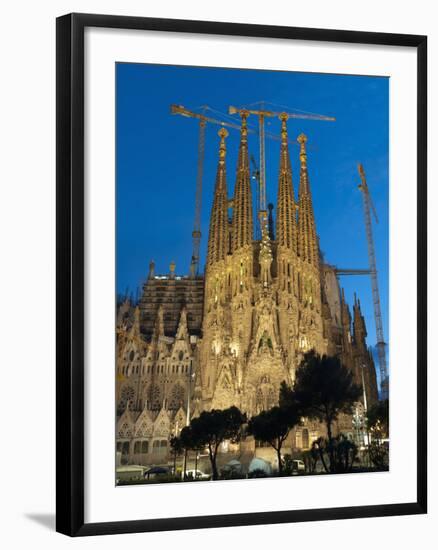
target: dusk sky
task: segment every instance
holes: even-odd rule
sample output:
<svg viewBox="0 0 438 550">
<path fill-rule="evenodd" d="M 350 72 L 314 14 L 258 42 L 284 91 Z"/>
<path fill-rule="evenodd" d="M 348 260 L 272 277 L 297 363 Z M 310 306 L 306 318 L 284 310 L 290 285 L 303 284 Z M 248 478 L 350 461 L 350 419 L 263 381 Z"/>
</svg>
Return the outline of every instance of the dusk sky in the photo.
<svg viewBox="0 0 438 550">
<path fill-rule="evenodd" d="M 188 275 L 192 248 L 191 234 L 193 225 L 198 141 L 198 123 L 192 119 L 170 114 L 170 104 L 175 103 L 197 111 L 204 105 L 226 114 L 230 105 L 247 106 L 259 101 L 272 102 L 266 106 L 276 111 L 313 112 L 336 117 L 336 122 L 289 120 L 289 137 L 295 139 L 302 131 L 308 135 L 308 165 L 317 229 L 325 261 L 342 268 L 368 268 L 368 259 L 363 210 L 357 163 L 362 161 L 379 220 L 373 227 L 385 337 L 388 343 L 388 282 L 389 104 L 389 79 L 380 77 L 337 75 L 118 63 L 116 69 L 117 242 L 117 291 L 124 294 L 127 289 L 135 294 L 147 277 L 149 261 L 155 259 L 157 274 L 168 274 L 170 261 L 175 260 L 177 275 Z M 218 155 L 218 125 L 208 124 L 206 134 L 202 213 L 201 270 L 204 266 L 210 214 Z M 370 278 L 366 276 L 350 276 L 340 279 L 350 305 L 355 291 L 360 299 L 369 334 L 368 343 L 373 346 L 376 341 Z M 278 181 L 279 141 L 266 140 L 267 198 L 275 207 Z M 229 196 L 233 195 L 239 139 L 238 130 L 228 129 L 230 134 L 227 140 L 227 183 Z M 295 194 L 297 196 L 299 180 L 298 146 L 290 146 Z M 256 133 L 249 136 L 249 151 L 258 159 L 258 137 Z M 267 131 L 279 134 L 280 121 L 274 118 L 268 120 Z M 249 117 L 249 125 L 256 129 L 257 118 Z M 222 118 L 216 113 L 209 113 L 213 118 Z"/>
</svg>

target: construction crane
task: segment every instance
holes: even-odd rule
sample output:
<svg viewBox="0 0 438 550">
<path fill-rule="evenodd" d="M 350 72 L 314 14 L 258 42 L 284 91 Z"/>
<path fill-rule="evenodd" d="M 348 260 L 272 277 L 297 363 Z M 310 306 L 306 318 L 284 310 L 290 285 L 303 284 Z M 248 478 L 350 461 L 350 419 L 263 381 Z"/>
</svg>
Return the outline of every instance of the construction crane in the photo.
<svg viewBox="0 0 438 550">
<path fill-rule="evenodd" d="M 229 106 L 229 115 L 246 113 L 248 115 L 257 115 L 259 124 L 259 150 L 260 154 L 259 173 L 259 218 L 262 231 L 266 228 L 267 222 L 266 195 L 266 174 L 265 151 L 265 118 L 277 116 L 281 118 L 306 119 L 324 121 L 335 121 L 335 118 L 317 114 L 306 113 L 280 112 L 264 109 L 264 102 L 260 102 L 262 109 L 254 109 L 240 108 L 233 106 Z"/>
<path fill-rule="evenodd" d="M 337 277 L 341 276 L 358 275 L 370 275 L 371 271 L 368 269 L 358 269 L 338 268 L 334 268 L 334 271 Z"/>
<path fill-rule="evenodd" d="M 204 107 L 205 111 L 209 111 L 220 117 L 222 119 L 225 117 L 231 119 L 234 117 L 229 116 L 225 113 L 216 110 L 207 105 Z M 282 141 L 282 137 L 281 134 L 276 134 L 265 130 L 265 137 L 272 140 L 277 141 Z M 300 146 L 297 140 L 288 138 L 287 143 L 293 146 Z M 250 125 L 247 126 L 248 133 L 254 134 L 258 131 Z"/>
<path fill-rule="evenodd" d="M 256 209 L 258 213 L 260 209 L 260 205 L 259 201 L 260 197 L 258 192 L 260 187 L 260 171 L 255 159 L 254 155 L 251 154 L 250 158 L 253 169 L 252 175 L 252 179 L 256 180 L 257 186 L 257 192 L 255 193 L 256 199 Z M 256 240 L 261 240 L 260 221 L 258 216 L 256 219 Z"/>
<path fill-rule="evenodd" d="M 376 212 L 369 191 L 363 166 L 359 162 L 358 169 L 361 181 L 358 187 L 362 193 L 363 199 L 365 223 L 367 242 L 368 246 L 369 268 L 371 279 L 377 342 L 377 348 L 380 372 L 381 397 L 384 399 L 388 398 L 389 389 L 384 336 L 379 292 L 378 287 L 376 259 L 372 230 L 371 209 L 373 212 L 376 222 L 378 222 Z"/>
<path fill-rule="evenodd" d="M 205 132 L 206 124 L 209 123 L 225 126 L 240 130 L 240 126 L 232 123 L 219 120 L 191 111 L 183 106 L 171 104 L 171 113 L 191 118 L 197 119 L 199 123 L 198 153 L 197 166 L 196 192 L 195 197 L 195 209 L 194 222 L 192 234 L 192 243 L 191 274 L 196 277 L 199 272 L 199 262 L 201 231 L 201 214 L 202 192 L 203 171 L 205 148 Z"/>
</svg>

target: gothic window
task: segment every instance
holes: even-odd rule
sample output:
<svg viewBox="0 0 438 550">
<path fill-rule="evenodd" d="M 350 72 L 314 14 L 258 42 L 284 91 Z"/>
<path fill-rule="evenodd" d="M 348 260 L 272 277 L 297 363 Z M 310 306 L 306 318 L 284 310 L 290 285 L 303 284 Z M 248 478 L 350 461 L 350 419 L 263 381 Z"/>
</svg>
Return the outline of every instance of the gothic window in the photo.
<svg viewBox="0 0 438 550">
<path fill-rule="evenodd" d="M 139 454 L 141 450 L 141 443 L 140 441 L 136 441 L 134 444 L 134 454 Z"/>
<path fill-rule="evenodd" d="M 270 448 L 270 444 L 269 443 L 256 440 L 255 443 L 256 448 Z"/>
<path fill-rule="evenodd" d="M 141 448 L 141 453 L 143 454 L 147 454 L 149 449 L 148 441 L 142 441 Z"/>
<path fill-rule="evenodd" d="M 119 411 L 124 411 L 126 408 L 127 402 L 132 402 L 134 398 L 135 393 L 133 388 L 130 386 L 126 386 L 122 389 L 119 404 Z"/>
<path fill-rule="evenodd" d="M 179 360 L 182 361 L 184 356 L 184 355 L 183 351 L 180 351 L 179 354 Z"/>
<path fill-rule="evenodd" d="M 153 410 L 158 409 L 160 408 L 161 404 L 161 391 L 158 385 L 151 385 L 148 391 L 148 394 L 149 408 Z"/>
<path fill-rule="evenodd" d="M 304 428 L 302 431 L 302 445 L 303 449 L 308 449 L 309 447 L 309 433 L 308 429 Z"/>
<path fill-rule="evenodd" d="M 129 360 L 132 361 L 133 361 L 135 354 L 133 350 L 132 349 L 129 355 Z"/>
<path fill-rule="evenodd" d="M 275 394 L 273 389 L 271 386 L 267 392 L 267 407 L 266 407 L 268 410 L 274 406 L 275 404 Z"/>
<path fill-rule="evenodd" d="M 172 388 L 172 389 L 170 397 L 169 408 L 171 410 L 177 410 L 183 405 L 184 401 L 184 390 L 181 385 L 177 384 Z"/>
</svg>

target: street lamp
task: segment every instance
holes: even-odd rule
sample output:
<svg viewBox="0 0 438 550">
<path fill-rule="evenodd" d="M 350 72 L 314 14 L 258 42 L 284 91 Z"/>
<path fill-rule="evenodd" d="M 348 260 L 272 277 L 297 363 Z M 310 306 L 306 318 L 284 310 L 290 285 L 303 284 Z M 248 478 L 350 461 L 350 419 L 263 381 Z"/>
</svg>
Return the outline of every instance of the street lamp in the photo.
<svg viewBox="0 0 438 550">
<path fill-rule="evenodd" d="M 187 397 L 186 412 L 186 426 L 189 426 L 190 422 L 190 413 L 191 393 L 192 381 L 194 377 L 193 368 L 193 358 L 190 359 L 189 371 L 187 375 L 188 377 Z M 186 477 L 187 457 L 187 448 L 184 452 L 183 471 L 183 475 L 184 481 Z"/>
</svg>

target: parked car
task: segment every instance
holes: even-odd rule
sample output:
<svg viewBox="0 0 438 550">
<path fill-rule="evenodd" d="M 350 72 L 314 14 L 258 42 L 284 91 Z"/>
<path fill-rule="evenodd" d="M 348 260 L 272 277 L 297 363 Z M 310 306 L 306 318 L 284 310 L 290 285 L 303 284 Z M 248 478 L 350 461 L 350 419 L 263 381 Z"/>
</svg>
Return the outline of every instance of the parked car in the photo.
<svg viewBox="0 0 438 550">
<path fill-rule="evenodd" d="M 144 478 L 148 480 L 150 479 L 154 479 L 164 476 L 162 477 L 167 476 L 171 474 L 171 472 L 170 468 L 158 466 L 156 466 L 149 469 L 144 472 Z"/>
<path fill-rule="evenodd" d="M 199 470 L 195 470 L 194 469 L 190 470 L 186 470 L 186 475 L 188 478 L 192 478 L 198 480 L 210 480 L 211 476 Z"/>
<path fill-rule="evenodd" d="M 302 460 L 294 459 L 292 462 L 292 467 L 293 471 L 298 472 L 305 472 L 305 465 L 303 461 Z"/>
</svg>

